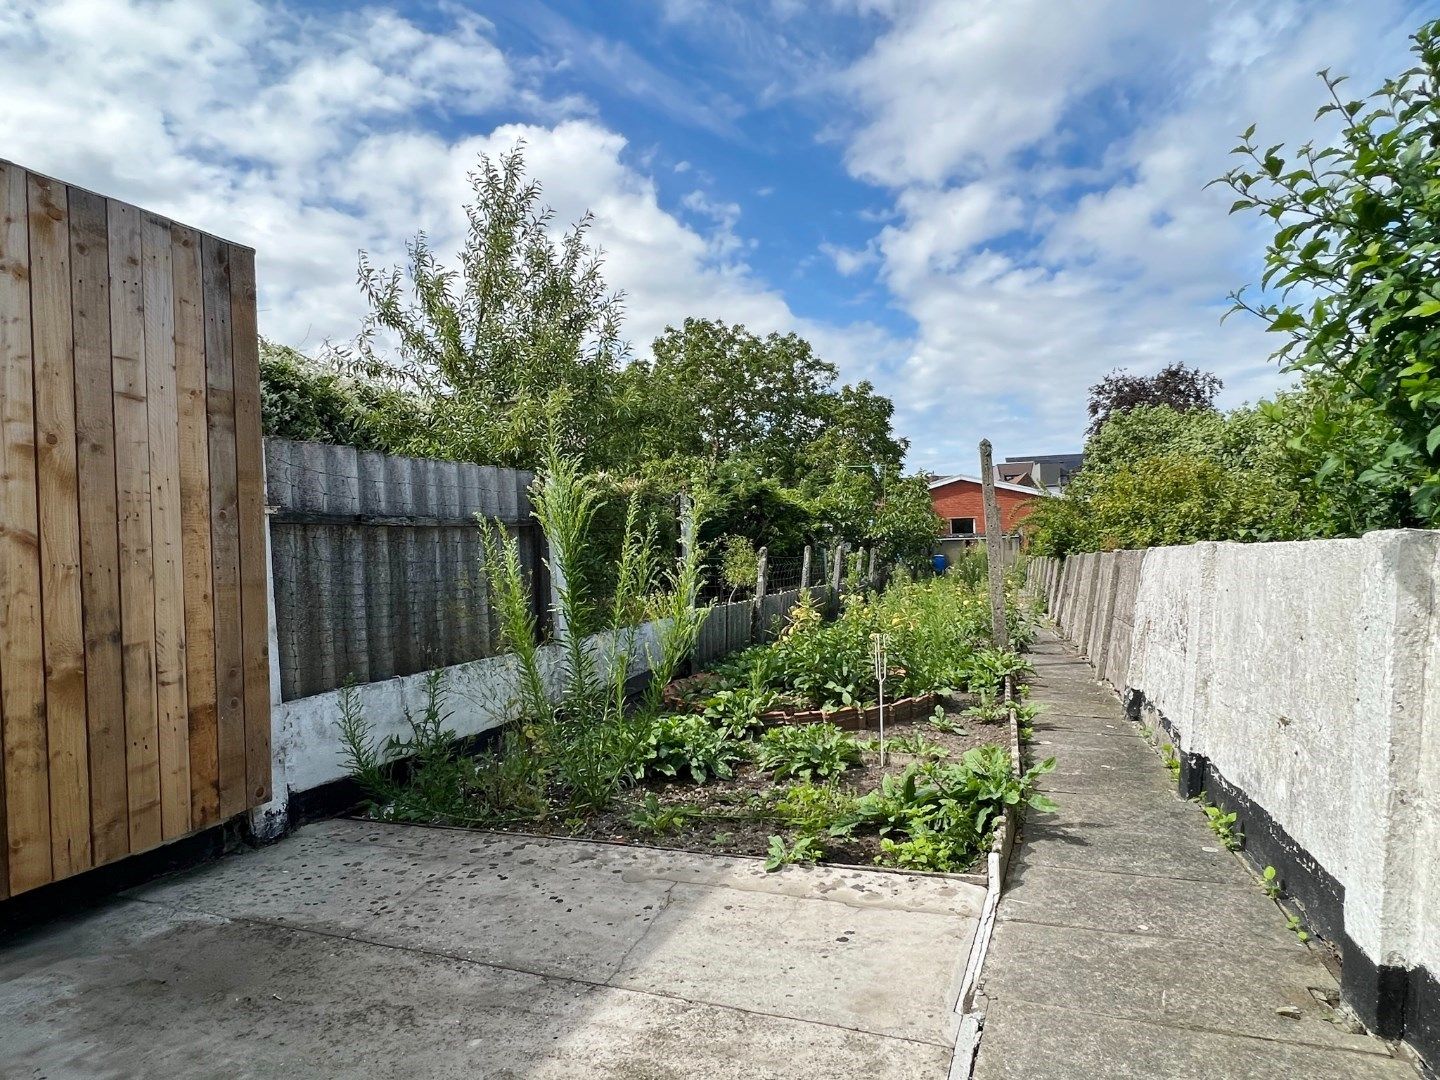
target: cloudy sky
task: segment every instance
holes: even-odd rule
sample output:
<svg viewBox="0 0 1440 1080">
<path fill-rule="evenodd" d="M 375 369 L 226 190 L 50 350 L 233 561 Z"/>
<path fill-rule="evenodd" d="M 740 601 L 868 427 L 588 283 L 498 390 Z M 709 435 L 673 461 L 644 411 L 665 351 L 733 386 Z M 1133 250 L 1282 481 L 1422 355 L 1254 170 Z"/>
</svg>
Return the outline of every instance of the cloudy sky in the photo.
<svg viewBox="0 0 1440 1080">
<path fill-rule="evenodd" d="M 1228 290 L 1258 277 L 1265 232 L 1255 222 L 1225 217 L 1229 199 L 1204 183 L 1224 170 L 1236 133 L 1255 120 L 1266 143 L 1312 137 L 1321 66 L 1350 73 L 1361 90 L 1407 67 L 1406 36 L 1440 6 L 1385 0 L 989 0 L 639 0 L 599 3 L 523 0 L 347 5 L 235 0 L 4 0 L 0 15 L 0 157 L 129 200 L 259 249 L 262 333 L 308 350 L 354 335 L 362 308 L 354 277 L 358 249 L 393 263 L 418 228 L 453 247 L 474 160 L 525 139 L 531 168 L 562 220 L 592 209 L 612 284 L 627 293 L 627 334 L 639 354 L 664 325 L 697 314 L 808 335 L 849 381 L 867 377 L 894 399 L 915 467 L 972 471 L 976 440 L 988 435 L 1002 454 L 1069 451 L 1081 444 L 1087 386 L 1116 366 L 1146 373 L 1176 359 L 1221 373 L 1232 405 L 1284 385 L 1256 326 L 1238 317 L 1220 325 Z"/>
</svg>

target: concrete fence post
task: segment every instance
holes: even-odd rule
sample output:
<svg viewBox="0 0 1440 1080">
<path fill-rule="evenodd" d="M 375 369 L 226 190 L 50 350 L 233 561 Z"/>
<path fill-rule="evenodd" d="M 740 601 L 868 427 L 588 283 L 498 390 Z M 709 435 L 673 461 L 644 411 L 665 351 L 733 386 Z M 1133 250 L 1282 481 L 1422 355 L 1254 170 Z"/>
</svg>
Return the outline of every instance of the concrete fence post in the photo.
<svg viewBox="0 0 1440 1080">
<path fill-rule="evenodd" d="M 1347 818 L 1350 826 L 1348 878 L 1345 891 L 1344 922 L 1346 936 L 1370 958 L 1370 964 L 1354 963 L 1348 949 L 1341 982 L 1345 997 L 1367 1025 L 1383 1037 L 1399 1037 L 1409 1020 L 1393 988 L 1404 984 L 1421 952 L 1425 923 L 1435 926 L 1436 915 L 1426 913 L 1426 891 L 1434 888 L 1435 824 L 1436 791 L 1425 783 L 1424 760 L 1435 760 L 1436 746 L 1426 714 L 1426 697 L 1435 675 L 1427 669 L 1436 651 L 1435 583 L 1440 561 L 1440 533 L 1409 530 L 1372 533 L 1364 537 L 1364 572 L 1355 669 L 1359 675 L 1352 722 L 1355 728 Z"/>
<path fill-rule="evenodd" d="M 808 589 L 810 582 L 812 554 L 812 545 L 807 544 L 804 549 L 802 560 L 802 564 L 800 580 L 800 586 L 801 590 Z"/>
</svg>

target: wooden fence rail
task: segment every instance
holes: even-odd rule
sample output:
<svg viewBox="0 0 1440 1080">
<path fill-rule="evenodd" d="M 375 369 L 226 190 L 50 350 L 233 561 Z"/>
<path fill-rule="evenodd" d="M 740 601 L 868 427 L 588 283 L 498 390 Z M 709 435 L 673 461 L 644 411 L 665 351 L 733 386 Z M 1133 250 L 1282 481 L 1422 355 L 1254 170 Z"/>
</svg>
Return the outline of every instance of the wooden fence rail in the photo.
<svg viewBox="0 0 1440 1080">
<path fill-rule="evenodd" d="M 129 205 L 0 162 L 0 745 L 0 896 L 18 893 L 208 826 L 269 798 L 270 765 L 265 534 L 263 516 L 254 253 Z"/>
</svg>

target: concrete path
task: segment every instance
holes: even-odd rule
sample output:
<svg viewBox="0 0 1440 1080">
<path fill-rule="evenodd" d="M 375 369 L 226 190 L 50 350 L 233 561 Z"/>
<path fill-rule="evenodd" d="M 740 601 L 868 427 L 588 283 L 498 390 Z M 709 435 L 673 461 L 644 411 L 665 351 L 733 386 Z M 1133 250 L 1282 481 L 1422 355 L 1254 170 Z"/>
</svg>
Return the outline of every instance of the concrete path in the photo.
<svg viewBox="0 0 1440 1080">
<path fill-rule="evenodd" d="M 756 861 L 566 841 L 335 820 L 306 828 L 289 840 L 145 886 L 91 913 L 0 945 L 0 1074 L 9 1077 L 423 1077 L 427 1078 L 944 1077 L 956 1033 L 955 996 L 983 900 L 983 889 L 955 879 L 852 870 L 791 868 L 767 876 Z"/>
<path fill-rule="evenodd" d="M 1061 807 L 1054 815 L 1031 814 L 1010 872 L 980 985 L 988 1003 L 975 1075 L 979 1080 L 1211 1078 L 1340 1077 L 1414 1080 L 1416 1073 L 1378 1040 L 1349 1030 L 1324 1003 L 1337 985 L 1316 952 L 1299 943 L 1245 866 L 1215 840 L 1199 807 L 1180 800 L 1160 759 L 1074 650 L 1048 635 L 1034 648 L 1034 698 L 1048 707 L 1034 725 L 1036 757 L 1055 755 L 1060 763 L 1043 785 Z"/>
</svg>

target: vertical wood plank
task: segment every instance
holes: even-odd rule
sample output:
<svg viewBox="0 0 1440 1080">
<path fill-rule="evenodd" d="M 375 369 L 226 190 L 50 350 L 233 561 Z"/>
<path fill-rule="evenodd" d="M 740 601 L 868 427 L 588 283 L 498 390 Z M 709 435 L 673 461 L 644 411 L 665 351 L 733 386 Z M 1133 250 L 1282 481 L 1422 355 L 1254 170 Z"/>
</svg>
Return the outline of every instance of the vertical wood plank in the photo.
<svg viewBox="0 0 1440 1080">
<path fill-rule="evenodd" d="M 199 828 L 219 822 L 218 751 L 212 564 L 204 304 L 199 233 L 185 227 L 173 226 L 172 239 L 180 501 L 184 582 L 185 662 L 192 827 Z"/>
<path fill-rule="evenodd" d="M 247 806 L 269 799 L 271 789 L 270 672 L 267 584 L 269 573 L 266 538 L 264 463 L 260 403 L 255 252 L 234 245 L 230 246 L 232 346 L 238 511 L 239 573 L 247 786 Z"/>
<path fill-rule="evenodd" d="M 108 203 L 112 371 L 120 568 L 121 630 L 131 851 L 157 846 L 163 838 L 157 701 L 155 683 L 155 635 L 154 582 L 143 278 L 142 213 L 135 207 L 111 199 Z"/>
<path fill-rule="evenodd" d="M 229 246 L 209 236 L 201 237 L 204 304 L 212 559 L 212 577 L 217 697 L 219 812 L 224 819 L 244 810 L 247 783 L 245 745 L 244 688 L 239 566 L 238 491 L 235 428 Z"/>
<path fill-rule="evenodd" d="M 32 332 L 36 383 L 35 422 L 42 606 L 44 634 L 47 745 L 50 780 L 51 857 L 54 877 L 66 877 L 92 865 L 89 792 L 84 641 L 74 387 L 74 357 L 69 249 L 68 193 L 63 185 L 31 174 L 28 185 Z"/>
<path fill-rule="evenodd" d="M 183 585 L 182 521 L 180 508 L 178 398 L 171 232 L 169 221 L 146 212 L 142 217 L 142 276 L 144 309 L 150 496 L 153 543 L 154 606 L 155 631 L 154 650 L 162 832 L 166 840 L 186 834 L 191 828 L 191 787 L 189 774 L 185 620 Z"/>
<path fill-rule="evenodd" d="M 73 187 L 69 191 L 77 452 L 90 788 L 91 830 L 94 860 L 98 866 L 129 852 L 128 806 L 121 647 L 114 422 L 112 397 L 107 212 L 105 198 Z"/>
<path fill-rule="evenodd" d="M 3 736 L 4 853 L 0 855 L 0 896 L 32 888 L 50 880 L 52 870 L 38 529 L 29 248 L 26 172 L 0 160 L 0 732 Z"/>
</svg>

